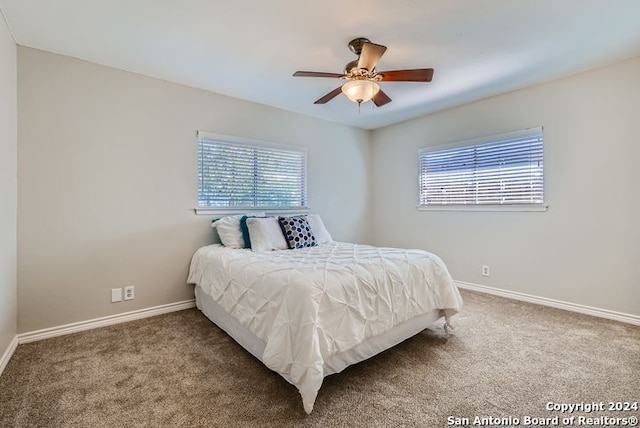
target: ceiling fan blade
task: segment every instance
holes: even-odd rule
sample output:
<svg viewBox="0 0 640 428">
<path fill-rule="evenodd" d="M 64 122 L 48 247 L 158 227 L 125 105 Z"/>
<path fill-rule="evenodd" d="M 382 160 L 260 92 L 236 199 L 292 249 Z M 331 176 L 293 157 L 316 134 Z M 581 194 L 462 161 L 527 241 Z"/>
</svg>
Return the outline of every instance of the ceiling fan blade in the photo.
<svg viewBox="0 0 640 428">
<path fill-rule="evenodd" d="M 431 68 L 427 68 L 423 69 L 413 69 L 401 70 L 383 71 L 378 73 L 382 81 L 398 81 L 421 82 L 430 82 L 432 79 L 434 70 Z"/>
<path fill-rule="evenodd" d="M 343 74 L 335 73 L 320 72 L 304 71 L 296 71 L 293 75 L 293 76 L 298 77 L 318 77 L 337 78 L 341 78 L 344 76 Z"/>
<path fill-rule="evenodd" d="M 377 63 L 382 56 L 385 52 L 387 48 L 384 46 L 372 43 L 362 43 L 362 50 L 358 62 L 358 69 L 365 69 L 372 73 Z"/>
<path fill-rule="evenodd" d="M 372 99 L 372 100 L 377 107 L 380 107 L 392 101 L 390 97 L 380 89 Z"/>
<path fill-rule="evenodd" d="M 341 93 L 342 93 L 342 86 L 340 86 L 314 102 L 314 104 L 324 104 L 330 101 L 335 97 Z"/>
</svg>

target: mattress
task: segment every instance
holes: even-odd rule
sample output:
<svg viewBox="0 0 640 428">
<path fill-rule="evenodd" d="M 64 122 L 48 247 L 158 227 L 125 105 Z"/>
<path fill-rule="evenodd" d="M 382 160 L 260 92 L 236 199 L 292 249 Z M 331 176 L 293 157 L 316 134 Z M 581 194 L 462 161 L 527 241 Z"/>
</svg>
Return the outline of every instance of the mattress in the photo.
<svg viewBox="0 0 640 428">
<path fill-rule="evenodd" d="M 300 390 L 305 411 L 310 414 L 324 377 L 342 370 L 349 365 L 363 360 L 412 336 L 442 317 L 451 325 L 451 319 L 460 309 L 462 300 L 445 265 L 439 257 L 426 251 L 385 248 L 346 243 L 333 242 L 315 247 L 259 253 L 246 249 L 231 249 L 217 244 L 201 248 L 192 257 L 188 281 L 196 285 L 196 301 L 199 309 L 268 367 L 281 375 Z"/>
</svg>

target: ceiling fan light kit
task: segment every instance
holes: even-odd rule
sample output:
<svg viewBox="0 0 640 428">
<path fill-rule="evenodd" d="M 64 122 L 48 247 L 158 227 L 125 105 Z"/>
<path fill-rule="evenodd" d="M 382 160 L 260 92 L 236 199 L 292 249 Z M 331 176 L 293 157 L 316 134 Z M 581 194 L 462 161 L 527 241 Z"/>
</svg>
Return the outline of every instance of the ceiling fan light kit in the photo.
<svg viewBox="0 0 640 428">
<path fill-rule="evenodd" d="M 360 103 L 369 101 L 379 92 L 380 88 L 378 84 L 370 80 L 351 80 L 343 85 L 341 90 L 351 101 Z"/>
<path fill-rule="evenodd" d="M 360 104 L 371 100 L 378 107 L 391 102 L 391 98 L 381 90 L 378 81 L 430 82 L 433 75 L 433 68 L 385 71 L 381 72 L 375 72 L 375 66 L 386 50 L 385 46 L 372 43 L 368 39 L 360 37 L 349 42 L 349 49 L 359 57 L 355 60 L 346 64 L 344 74 L 306 71 L 297 71 L 292 75 L 298 77 L 317 77 L 340 78 L 349 81 L 314 102 L 317 104 L 325 104 L 342 92 L 352 101 Z"/>
</svg>

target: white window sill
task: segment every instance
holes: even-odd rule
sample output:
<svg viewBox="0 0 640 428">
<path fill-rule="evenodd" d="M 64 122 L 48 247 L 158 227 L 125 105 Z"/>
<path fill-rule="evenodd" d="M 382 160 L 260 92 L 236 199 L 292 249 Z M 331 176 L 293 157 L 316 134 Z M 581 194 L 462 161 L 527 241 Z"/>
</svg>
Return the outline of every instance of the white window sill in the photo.
<svg viewBox="0 0 640 428">
<path fill-rule="evenodd" d="M 545 212 L 549 209 L 547 204 L 535 204 L 497 205 L 492 205 L 488 204 L 484 205 L 455 205 L 421 205 L 417 207 L 417 211 L 464 211 L 487 212 Z"/>
<path fill-rule="evenodd" d="M 209 207 L 205 208 L 201 207 L 196 207 L 194 211 L 196 215 L 205 215 L 209 216 L 214 215 L 223 215 L 242 214 L 256 212 L 276 213 L 299 214 L 307 213 L 310 210 L 306 207 L 273 207 L 271 208 L 267 207 L 261 208 L 255 207 L 245 208 L 241 207 L 225 208 L 222 207 L 218 208 L 213 208 Z"/>
</svg>

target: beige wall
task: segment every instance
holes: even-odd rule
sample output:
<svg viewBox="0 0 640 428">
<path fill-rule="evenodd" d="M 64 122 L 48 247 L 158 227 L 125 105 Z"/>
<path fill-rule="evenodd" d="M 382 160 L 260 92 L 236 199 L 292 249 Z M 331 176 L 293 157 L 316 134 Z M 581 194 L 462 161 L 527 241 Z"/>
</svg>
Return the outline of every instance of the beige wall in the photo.
<svg viewBox="0 0 640 428">
<path fill-rule="evenodd" d="M 16 325 L 17 313 L 16 250 L 17 172 L 17 114 L 16 45 L 0 15 L 0 358 L 17 334 Z"/>
<path fill-rule="evenodd" d="M 640 208 L 638 186 L 640 182 L 640 144 L 637 127 L 640 108 L 640 57 L 614 65 L 403 123 L 376 131 L 373 136 L 374 193 L 373 204 L 375 239 L 377 244 L 429 249 L 443 257 L 457 280 L 636 315 L 640 315 L 640 225 L 637 219 Z M 418 148 L 540 125 L 545 127 L 545 183 L 549 212 L 417 212 L 417 154 Z M 481 264 L 491 265 L 491 277 L 480 276 Z"/>
<path fill-rule="evenodd" d="M 196 207 L 196 129 L 283 144 L 308 146 L 308 186 L 310 210 L 320 213 L 337 240 L 367 241 L 369 233 L 370 133 L 260 105 L 29 48 L 18 47 L 19 152 L 18 157 L 18 331 L 25 332 L 193 298 L 193 287 L 185 284 L 190 257 L 197 248 L 212 241 L 211 217 L 194 215 L 192 208 Z M 110 288 L 136 285 L 135 300 L 110 304 Z"/>
<path fill-rule="evenodd" d="M 426 249 L 442 255 L 458 280 L 639 315 L 639 228 L 634 219 L 640 203 L 634 196 L 640 176 L 635 164 L 640 152 L 632 126 L 640 106 L 640 58 L 370 132 L 326 122 L 264 106 L 20 46 L 18 50 L 18 332 L 26 332 L 192 298 L 192 287 L 184 285 L 190 256 L 198 246 L 211 242 L 210 217 L 194 215 L 196 176 L 195 133 L 197 129 L 284 144 L 299 144 L 309 148 L 309 195 L 311 211 L 320 212 L 336 239 Z M 545 127 L 546 194 L 550 207 L 547 213 L 467 212 L 417 212 L 417 150 L 421 147 L 540 125 Z M 136 285 L 136 300 L 110 304 L 110 288 Z M 490 264 L 492 275 L 488 279 L 480 275 L 480 264 Z M 8 102 L 2 120 L 16 116 Z M 11 138 L 2 153 L 16 151 Z M 0 225 L 11 231 L 11 214 Z M 10 185 L 1 197 L 15 198 Z M 16 257 L 9 252 L 9 272 Z M 9 321 L 7 337 L 14 334 Z M 9 280 L 9 295 L 16 292 Z"/>
</svg>

